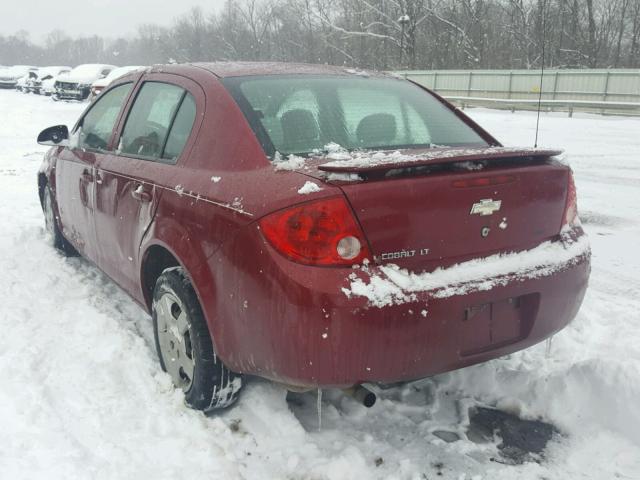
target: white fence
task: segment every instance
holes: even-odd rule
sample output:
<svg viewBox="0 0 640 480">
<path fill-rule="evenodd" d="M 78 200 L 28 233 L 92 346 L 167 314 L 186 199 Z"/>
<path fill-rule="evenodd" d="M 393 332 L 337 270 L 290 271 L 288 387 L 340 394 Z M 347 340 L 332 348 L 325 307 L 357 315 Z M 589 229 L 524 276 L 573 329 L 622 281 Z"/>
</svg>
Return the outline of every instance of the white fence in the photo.
<svg viewBox="0 0 640 480">
<path fill-rule="evenodd" d="M 640 115 L 640 69 L 606 69 L 600 70 L 586 69 L 584 70 L 545 70 L 542 82 L 542 107 L 548 110 L 559 110 L 568 111 L 570 115 L 575 110 L 588 111 L 602 113 Z M 541 82 L 539 70 L 444 70 L 440 71 L 400 71 L 396 73 L 432 89 L 441 95 L 463 106 L 470 105 L 490 106 L 498 108 L 521 109 L 533 109 L 537 108 Z"/>
</svg>

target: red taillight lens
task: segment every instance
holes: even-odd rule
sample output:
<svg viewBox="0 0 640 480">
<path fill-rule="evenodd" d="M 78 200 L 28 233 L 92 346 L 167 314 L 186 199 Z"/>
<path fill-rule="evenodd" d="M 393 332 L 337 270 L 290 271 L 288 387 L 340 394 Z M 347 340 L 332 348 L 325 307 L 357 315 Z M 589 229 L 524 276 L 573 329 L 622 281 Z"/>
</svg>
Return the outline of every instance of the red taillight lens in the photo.
<svg viewBox="0 0 640 480">
<path fill-rule="evenodd" d="M 563 220 L 563 226 L 574 226 L 577 222 L 578 217 L 577 206 L 577 195 L 576 188 L 572 172 L 570 170 L 568 176 L 568 189 L 566 203 Z"/>
<path fill-rule="evenodd" d="M 259 223 L 264 236 L 277 251 L 293 261 L 309 265 L 328 266 L 348 266 L 360 263 L 366 258 L 371 258 L 363 233 L 356 222 L 350 209 L 343 198 L 332 198 L 312 202 L 286 209 L 264 217 Z"/>
</svg>

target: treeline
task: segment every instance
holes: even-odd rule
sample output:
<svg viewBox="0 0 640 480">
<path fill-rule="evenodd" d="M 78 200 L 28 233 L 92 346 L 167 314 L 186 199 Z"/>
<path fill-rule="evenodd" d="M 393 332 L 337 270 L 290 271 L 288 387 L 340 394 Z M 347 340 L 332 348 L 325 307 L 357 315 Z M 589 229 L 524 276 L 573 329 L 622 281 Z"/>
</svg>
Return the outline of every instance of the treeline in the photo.
<svg viewBox="0 0 640 480">
<path fill-rule="evenodd" d="M 141 25 L 133 36 L 107 40 L 97 36 L 71 38 L 61 31 L 51 31 L 42 45 L 34 44 L 25 32 L 0 37 L 0 64 L 58 64 L 75 65 L 88 62 L 102 62 L 120 65 L 223 60 L 263 60 L 325 63 L 364 68 L 389 69 L 423 69 L 536 68 L 541 65 L 543 44 L 545 48 L 545 66 L 563 68 L 640 67 L 640 0 L 228 0 L 223 8 L 213 14 L 197 8 L 174 20 L 171 26 Z"/>
</svg>

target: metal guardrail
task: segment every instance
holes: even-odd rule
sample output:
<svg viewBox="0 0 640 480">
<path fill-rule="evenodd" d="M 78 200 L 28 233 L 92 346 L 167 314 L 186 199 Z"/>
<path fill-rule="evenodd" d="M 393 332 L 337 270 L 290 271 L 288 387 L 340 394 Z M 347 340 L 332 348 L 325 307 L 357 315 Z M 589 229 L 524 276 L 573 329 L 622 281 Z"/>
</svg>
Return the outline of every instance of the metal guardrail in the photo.
<svg viewBox="0 0 640 480">
<path fill-rule="evenodd" d="M 446 98 L 465 106 L 488 106 L 494 108 L 525 109 L 536 107 L 542 86 L 542 106 L 548 110 L 568 111 L 570 116 L 577 110 L 606 114 L 640 115 L 640 69 L 549 69 L 544 71 L 541 84 L 541 70 L 443 70 L 421 71 L 397 71 L 396 74 L 430 88 Z"/>
<path fill-rule="evenodd" d="M 541 100 L 541 101 L 530 99 L 509 99 L 461 96 L 446 96 L 445 94 L 444 98 L 459 105 L 464 109 L 467 106 L 486 106 L 510 109 L 513 111 L 521 109 L 536 109 L 539 102 L 541 107 L 546 109 L 568 111 L 568 116 L 572 118 L 574 110 L 578 109 L 583 110 L 607 112 L 607 113 L 614 112 L 624 113 L 630 115 L 640 115 L 640 103 L 636 102 L 599 101 L 581 100 Z"/>
</svg>

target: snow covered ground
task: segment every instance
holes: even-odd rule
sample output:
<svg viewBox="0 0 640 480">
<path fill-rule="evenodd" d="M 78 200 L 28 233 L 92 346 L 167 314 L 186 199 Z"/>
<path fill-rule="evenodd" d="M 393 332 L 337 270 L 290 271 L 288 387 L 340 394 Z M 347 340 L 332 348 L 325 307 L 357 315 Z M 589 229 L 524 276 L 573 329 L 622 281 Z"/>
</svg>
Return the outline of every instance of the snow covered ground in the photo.
<svg viewBox="0 0 640 480">
<path fill-rule="evenodd" d="M 541 146 L 567 148 L 575 171 L 582 220 L 593 244 L 592 282 L 581 311 L 574 323 L 554 338 L 549 355 L 543 344 L 512 356 L 387 391 L 370 411 L 338 392 L 324 392 L 322 430 L 318 430 L 315 393 L 292 396 L 287 403 L 285 390 L 262 380 L 251 381 L 236 407 L 211 419 L 187 409 L 156 361 L 149 319 L 122 291 L 84 260 L 61 258 L 46 241 L 36 190 L 36 173 L 45 148 L 34 143 L 37 133 L 46 126 L 73 123 L 85 105 L 62 102 L 0 90 L 0 309 L 0 479 L 101 479 L 194 478 L 303 480 L 371 478 L 376 479 L 640 479 L 640 313 L 640 119 L 544 113 L 541 123 Z M 478 445 L 466 439 L 467 408 L 474 405 L 497 406 L 526 418 L 539 418 L 552 423 L 563 433 L 549 443 L 543 461 L 506 466 L 497 454 L 496 442 Z M 535 127 L 535 115 L 475 109 L 468 113 L 508 145 L 531 146 Z M 439 429 L 458 433 L 461 439 L 449 444 L 432 434 Z"/>
</svg>

